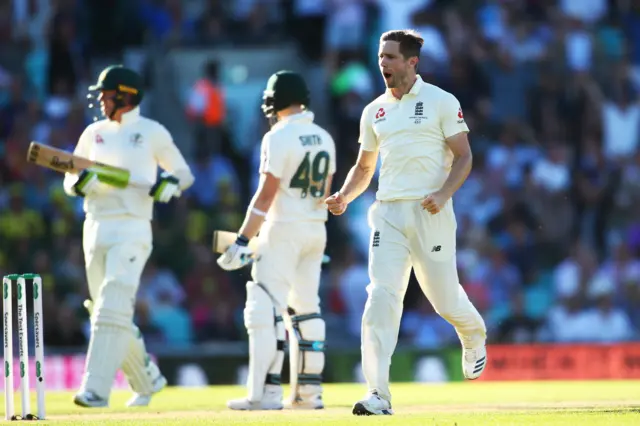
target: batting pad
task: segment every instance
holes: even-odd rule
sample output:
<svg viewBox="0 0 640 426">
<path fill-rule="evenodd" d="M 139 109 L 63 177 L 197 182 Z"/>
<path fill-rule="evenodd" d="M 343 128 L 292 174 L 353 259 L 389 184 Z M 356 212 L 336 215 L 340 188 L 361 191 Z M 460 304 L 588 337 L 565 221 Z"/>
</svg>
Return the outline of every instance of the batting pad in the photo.
<svg viewBox="0 0 640 426">
<path fill-rule="evenodd" d="M 153 381 L 156 377 L 149 373 L 149 369 L 151 361 L 147 353 L 142 333 L 134 324 L 125 357 L 121 367 L 127 379 L 132 390 L 138 394 L 147 395 L 151 394 L 153 390 Z"/>
<path fill-rule="evenodd" d="M 286 343 L 286 331 L 282 316 L 275 316 L 275 329 L 277 341 L 276 346 L 277 351 L 266 378 L 266 385 L 281 385 L 281 376 L 284 360 L 284 354 Z"/>
<path fill-rule="evenodd" d="M 290 358 L 298 362 L 290 362 L 291 369 L 290 377 L 297 377 L 297 381 L 294 379 L 297 384 L 302 386 L 307 385 L 320 386 L 322 381 L 322 373 L 324 368 L 325 360 L 324 350 L 325 344 L 325 323 L 318 313 L 311 314 L 300 314 L 291 316 L 291 322 L 294 329 L 293 335 L 296 339 L 291 339 L 289 352 Z"/>
<path fill-rule="evenodd" d="M 136 287 L 124 284 L 114 279 L 106 280 L 100 290 L 100 294 L 93 311 L 94 319 L 86 363 L 86 369 L 83 384 L 83 390 L 91 391 L 104 398 L 108 398 L 117 370 L 121 367 L 132 339 L 132 328 L 133 306 Z"/>
<path fill-rule="evenodd" d="M 110 392 L 117 370 L 120 366 L 125 356 L 129 341 L 131 331 L 118 326 L 100 324 L 96 324 L 93 328 L 86 361 L 85 370 L 82 387 L 83 390 L 91 391 L 103 398 L 108 399 Z"/>
<path fill-rule="evenodd" d="M 248 396 L 249 401 L 261 401 L 262 399 L 268 373 L 276 357 L 277 349 L 277 340 L 275 323 L 276 309 L 269 295 L 259 286 L 253 282 L 247 282 L 247 298 L 244 313 L 244 320 L 249 338 L 249 372 L 247 380 Z"/>
</svg>

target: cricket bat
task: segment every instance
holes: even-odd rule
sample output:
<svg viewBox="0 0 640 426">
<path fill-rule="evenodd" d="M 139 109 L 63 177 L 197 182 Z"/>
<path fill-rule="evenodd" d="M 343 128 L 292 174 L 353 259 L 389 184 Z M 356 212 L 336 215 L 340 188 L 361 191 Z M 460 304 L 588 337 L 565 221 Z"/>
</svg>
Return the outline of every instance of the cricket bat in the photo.
<svg viewBox="0 0 640 426">
<path fill-rule="evenodd" d="M 149 189 L 149 185 L 130 181 L 130 172 L 125 169 L 108 165 L 94 161 L 54 147 L 32 141 L 29 146 L 27 154 L 27 161 L 34 164 L 62 173 L 78 174 L 84 170 L 90 168 L 100 173 L 101 177 L 101 181 L 117 188 L 124 188 L 130 186 L 139 187 L 142 189 Z"/>
<path fill-rule="evenodd" d="M 237 237 L 237 233 L 226 231 L 217 230 L 213 232 L 213 251 L 220 254 L 224 253 L 230 245 L 231 245 L 235 242 Z M 249 242 L 248 246 L 254 253 L 257 246 L 257 239 L 253 237 Z"/>
</svg>

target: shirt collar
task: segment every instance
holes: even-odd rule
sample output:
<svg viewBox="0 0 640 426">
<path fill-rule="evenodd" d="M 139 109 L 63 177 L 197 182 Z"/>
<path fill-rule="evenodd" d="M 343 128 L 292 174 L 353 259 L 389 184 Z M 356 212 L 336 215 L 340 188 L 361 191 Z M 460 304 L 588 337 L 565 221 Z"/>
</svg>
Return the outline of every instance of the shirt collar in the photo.
<svg viewBox="0 0 640 426">
<path fill-rule="evenodd" d="M 138 120 L 140 116 L 140 107 L 136 107 L 130 111 L 123 113 L 121 117 L 121 121 L 120 124 L 123 125 L 127 124 L 132 123 Z"/>
<path fill-rule="evenodd" d="M 281 127 L 290 122 L 297 121 L 302 121 L 313 122 L 314 118 L 314 113 L 310 111 L 306 111 L 299 113 L 290 115 L 280 120 L 274 125 L 272 129 L 276 129 Z"/>
<path fill-rule="evenodd" d="M 407 94 L 408 95 L 417 96 L 420 92 L 421 89 L 424 85 L 425 84 L 420 75 L 416 75 L 416 79 L 411 89 Z M 389 98 L 394 98 L 392 99 L 399 100 L 392 94 L 391 89 L 386 89 L 386 93 Z"/>
</svg>

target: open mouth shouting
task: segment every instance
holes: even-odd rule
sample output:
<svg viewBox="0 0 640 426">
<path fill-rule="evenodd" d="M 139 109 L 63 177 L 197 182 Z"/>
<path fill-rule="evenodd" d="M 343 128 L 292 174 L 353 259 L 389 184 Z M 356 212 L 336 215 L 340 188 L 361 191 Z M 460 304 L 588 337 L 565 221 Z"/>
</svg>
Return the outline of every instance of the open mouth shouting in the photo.
<svg viewBox="0 0 640 426">
<path fill-rule="evenodd" d="M 382 73 L 383 77 L 386 82 L 389 82 L 392 78 L 392 74 L 389 72 L 385 70 L 383 70 Z"/>
</svg>

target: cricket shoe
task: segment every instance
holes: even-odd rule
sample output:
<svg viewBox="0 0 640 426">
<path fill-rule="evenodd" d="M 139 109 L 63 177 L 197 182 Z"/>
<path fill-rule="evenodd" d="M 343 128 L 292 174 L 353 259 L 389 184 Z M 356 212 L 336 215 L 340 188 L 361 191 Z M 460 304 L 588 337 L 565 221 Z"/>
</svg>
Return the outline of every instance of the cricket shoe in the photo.
<svg viewBox="0 0 640 426">
<path fill-rule="evenodd" d="M 77 405 L 82 407 L 89 408 L 101 408 L 108 407 L 108 400 L 100 397 L 93 392 L 89 391 L 81 391 L 75 395 L 73 402 Z"/>
<path fill-rule="evenodd" d="M 464 377 L 469 380 L 474 380 L 480 377 L 486 366 L 487 362 L 487 355 L 486 346 L 483 344 L 482 346 L 471 348 L 463 348 L 462 366 Z"/>
<path fill-rule="evenodd" d="M 233 410 L 283 410 L 282 395 L 282 389 L 280 386 L 272 385 L 266 385 L 263 396 L 262 401 L 251 401 L 246 398 L 227 401 L 227 407 Z"/>
<path fill-rule="evenodd" d="M 167 381 L 165 377 L 158 371 L 158 375 L 159 374 L 153 382 L 153 388 L 151 394 L 146 394 L 134 393 L 133 395 L 126 404 L 127 407 L 140 407 L 149 406 L 152 396 L 161 391 L 167 385 Z"/>
<path fill-rule="evenodd" d="M 284 404 L 285 408 L 290 409 L 305 409 L 309 410 L 324 409 L 324 404 L 322 398 L 322 387 L 319 385 L 299 385 L 297 394 L 292 393 L 288 400 Z"/>
<path fill-rule="evenodd" d="M 390 402 L 380 397 L 377 392 L 373 392 L 369 392 L 365 398 L 355 403 L 353 407 L 352 413 L 359 416 L 380 415 L 394 415 Z"/>
</svg>

